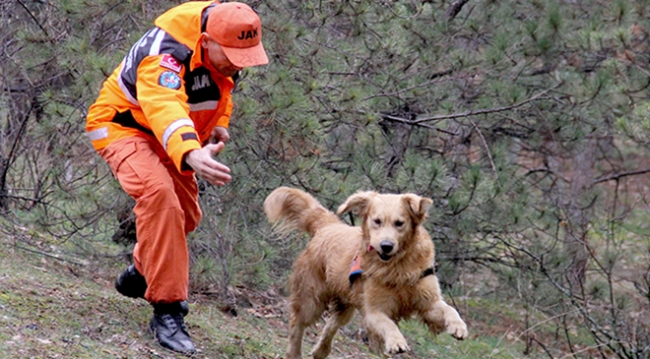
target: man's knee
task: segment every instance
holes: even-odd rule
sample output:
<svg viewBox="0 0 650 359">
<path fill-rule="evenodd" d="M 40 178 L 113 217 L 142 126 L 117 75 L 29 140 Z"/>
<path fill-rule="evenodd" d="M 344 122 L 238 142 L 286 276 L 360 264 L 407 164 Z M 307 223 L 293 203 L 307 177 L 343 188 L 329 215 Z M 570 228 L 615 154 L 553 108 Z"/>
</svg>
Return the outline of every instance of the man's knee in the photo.
<svg viewBox="0 0 650 359">
<path fill-rule="evenodd" d="M 147 206 L 152 211 L 163 209 L 175 208 L 181 210 L 183 210 L 178 197 L 174 190 L 173 185 L 169 183 L 160 182 L 149 185 L 145 190 L 145 194 L 138 200 L 139 204 Z"/>
</svg>

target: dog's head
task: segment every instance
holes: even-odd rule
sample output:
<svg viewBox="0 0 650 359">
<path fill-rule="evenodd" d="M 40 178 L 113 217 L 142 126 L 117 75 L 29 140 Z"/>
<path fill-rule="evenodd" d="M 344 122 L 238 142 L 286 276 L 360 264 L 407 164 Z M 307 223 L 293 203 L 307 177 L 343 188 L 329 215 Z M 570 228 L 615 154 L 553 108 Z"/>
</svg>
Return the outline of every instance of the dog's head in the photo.
<svg viewBox="0 0 650 359">
<path fill-rule="evenodd" d="M 352 210 L 362 218 L 362 227 L 364 234 L 364 239 L 367 251 L 376 251 L 382 261 L 388 261 L 402 248 L 408 244 L 408 240 L 412 238 L 417 227 L 422 224 L 432 204 L 432 200 L 411 193 L 403 194 L 382 194 L 371 192 L 359 192 L 349 197 L 338 209 L 338 215 Z"/>
</svg>

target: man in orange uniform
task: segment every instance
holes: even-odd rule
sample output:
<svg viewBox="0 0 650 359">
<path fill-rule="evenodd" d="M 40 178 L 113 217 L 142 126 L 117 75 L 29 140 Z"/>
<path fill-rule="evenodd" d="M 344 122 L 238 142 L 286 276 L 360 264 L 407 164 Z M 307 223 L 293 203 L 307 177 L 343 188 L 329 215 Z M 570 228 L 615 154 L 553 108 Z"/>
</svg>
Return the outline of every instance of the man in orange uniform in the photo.
<svg viewBox="0 0 650 359">
<path fill-rule="evenodd" d="M 104 83 L 97 100 L 89 109 L 86 129 L 93 146 L 108 164 L 124 190 L 137 201 L 135 206 L 137 241 L 133 254 L 134 262 L 115 280 L 118 292 L 131 297 L 143 297 L 154 306 L 154 314 L 149 326 L 156 339 L 163 347 L 184 353 L 196 351 L 183 320 L 187 312 L 189 264 L 186 236 L 197 227 L 202 215 L 199 205 L 195 173 L 212 184 L 223 186 L 231 180 L 229 168 L 213 159 L 229 140 L 228 125 L 232 110 L 231 92 L 238 72 L 245 67 L 267 64 L 268 59 L 261 41 L 262 30 L 259 16 L 247 5 L 236 2 L 221 3 L 209 1 L 186 2 L 169 10 L 155 20 L 155 26 L 134 45 L 114 72 Z"/>
</svg>

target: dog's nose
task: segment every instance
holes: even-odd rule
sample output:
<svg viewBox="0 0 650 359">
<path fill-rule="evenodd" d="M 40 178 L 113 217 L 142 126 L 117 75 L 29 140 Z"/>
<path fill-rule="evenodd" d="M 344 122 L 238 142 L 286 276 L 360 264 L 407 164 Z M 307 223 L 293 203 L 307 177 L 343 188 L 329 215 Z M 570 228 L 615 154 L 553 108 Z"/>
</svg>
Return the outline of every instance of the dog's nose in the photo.
<svg viewBox="0 0 650 359">
<path fill-rule="evenodd" d="M 394 245 L 392 242 L 388 241 L 383 241 L 380 243 L 380 247 L 382 251 L 382 253 L 388 254 L 389 253 L 393 250 L 394 246 Z"/>
</svg>

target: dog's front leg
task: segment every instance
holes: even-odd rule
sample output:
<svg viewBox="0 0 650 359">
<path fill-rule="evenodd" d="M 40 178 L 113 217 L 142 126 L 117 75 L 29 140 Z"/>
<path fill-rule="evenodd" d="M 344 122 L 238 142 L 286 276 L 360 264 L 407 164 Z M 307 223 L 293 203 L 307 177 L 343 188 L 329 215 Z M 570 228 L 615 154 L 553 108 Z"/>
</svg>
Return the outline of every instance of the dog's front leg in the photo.
<svg viewBox="0 0 650 359">
<path fill-rule="evenodd" d="M 447 332 L 455 338 L 461 340 L 465 339 L 468 335 L 468 331 L 466 323 L 460 318 L 460 316 L 456 310 L 442 300 L 438 300 L 433 303 L 428 311 L 424 313 L 423 318 L 424 321 L 435 335 L 439 333 L 441 328 L 445 328 Z"/>
<path fill-rule="evenodd" d="M 338 329 L 349 322 L 353 316 L 354 312 L 354 307 L 348 307 L 340 310 L 333 311 L 333 312 L 327 321 L 317 344 L 312 352 L 312 357 L 315 359 L 324 359 L 331 353 L 333 339 Z"/>
<path fill-rule="evenodd" d="M 366 311 L 364 319 L 364 323 L 367 329 L 382 339 L 384 344 L 384 352 L 389 355 L 393 354 L 402 353 L 410 350 L 405 338 L 399 330 L 398 325 L 384 313 L 379 311 Z"/>
</svg>

